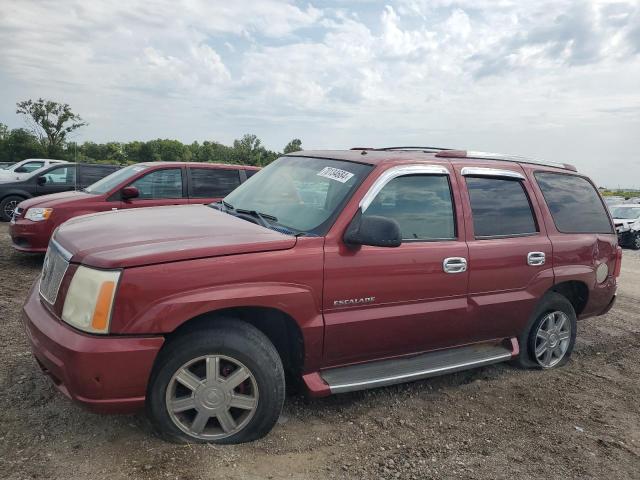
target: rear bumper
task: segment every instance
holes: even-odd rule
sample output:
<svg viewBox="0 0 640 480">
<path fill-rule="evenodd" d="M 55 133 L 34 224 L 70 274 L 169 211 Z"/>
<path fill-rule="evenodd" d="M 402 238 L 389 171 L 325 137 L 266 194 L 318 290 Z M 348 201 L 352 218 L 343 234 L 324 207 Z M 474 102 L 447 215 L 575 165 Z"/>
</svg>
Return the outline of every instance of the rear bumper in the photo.
<svg viewBox="0 0 640 480">
<path fill-rule="evenodd" d="M 42 305 L 37 289 L 34 285 L 23 308 L 23 321 L 33 354 L 43 371 L 50 376 L 58 390 L 70 398 L 92 411 L 102 413 L 129 413 L 144 407 L 147 384 L 154 361 L 164 341 L 164 337 L 127 337 L 97 336 L 80 333 L 57 319 Z"/>
<path fill-rule="evenodd" d="M 46 252 L 51 235 L 53 231 L 53 226 L 50 221 L 36 222 L 24 219 L 11 220 L 9 231 L 12 241 L 12 245 L 15 249 L 23 252 L 36 253 L 42 253 Z"/>
</svg>

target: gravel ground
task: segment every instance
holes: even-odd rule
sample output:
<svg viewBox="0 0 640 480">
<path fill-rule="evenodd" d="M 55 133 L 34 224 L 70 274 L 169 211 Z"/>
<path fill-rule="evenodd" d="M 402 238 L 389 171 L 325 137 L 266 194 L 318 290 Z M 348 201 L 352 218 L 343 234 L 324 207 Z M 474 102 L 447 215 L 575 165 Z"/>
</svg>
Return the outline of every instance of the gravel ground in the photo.
<svg viewBox="0 0 640 480">
<path fill-rule="evenodd" d="M 510 478 L 640 479 L 640 318 L 640 254 L 626 250 L 618 304 L 609 315 L 581 322 L 573 360 L 564 368 L 548 372 L 517 370 L 505 364 L 414 383 L 305 402 L 302 396 L 289 395 L 280 422 L 271 434 L 257 442 L 238 446 L 176 445 L 163 442 L 152 434 L 144 415 L 102 416 L 86 412 L 60 395 L 38 369 L 28 349 L 19 316 L 21 304 L 42 263 L 42 257 L 25 256 L 11 250 L 6 224 L 0 224 L 0 395 L 0 478 L 12 479 L 277 479 L 281 478 L 310 479 L 343 478 L 389 479 Z"/>
</svg>

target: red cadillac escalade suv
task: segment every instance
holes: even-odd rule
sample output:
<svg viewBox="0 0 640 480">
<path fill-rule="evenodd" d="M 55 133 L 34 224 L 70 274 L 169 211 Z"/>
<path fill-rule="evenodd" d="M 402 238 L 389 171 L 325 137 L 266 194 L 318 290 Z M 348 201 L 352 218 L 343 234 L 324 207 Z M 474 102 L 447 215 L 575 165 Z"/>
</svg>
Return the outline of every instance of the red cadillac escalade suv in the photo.
<svg viewBox="0 0 640 480">
<path fill-rule="evenodd" d="M 42 272 L 24 305 L 24 324 L 38 363 L 64 394 L 97 412 L 128 412 L 145 407 L 156 428 L 169 439 L 226 443 L 249 441 L 265 435 L 274 426 L 283 405 L 286 382 L 300 381 L 311 395 L 320 396 L 394 384 L 510 360 L 523 367 L 547 369 L 565 365 L 574 347 L 577 320 L 604 314 L 614 303 L 622 256 L 611 220 L 594 184 L 569 165 L 541 163 L 520 158 L 427 147 L 298 152 L 282 157 L 252 177 L 217 204 L 104 213 L 73 219 L 60 226 L 50 244 Z"/>
<path fill-rule="evenodd" d="M 41 196 L 22 201 L 15 210 L 10 226 L 10 231 L 13 247 L 21 252 L 42 253 L 46 251 L 51 236 L 57 227 L 70 218 L 92 213 L 144 207 L 191 204 L 204 204 L 220 200 L 257 171 L 259 167 L 196 162 L 151 162 L 132 165 L 117 171 L 80 191 L 71 191 Z"/>
</svg>

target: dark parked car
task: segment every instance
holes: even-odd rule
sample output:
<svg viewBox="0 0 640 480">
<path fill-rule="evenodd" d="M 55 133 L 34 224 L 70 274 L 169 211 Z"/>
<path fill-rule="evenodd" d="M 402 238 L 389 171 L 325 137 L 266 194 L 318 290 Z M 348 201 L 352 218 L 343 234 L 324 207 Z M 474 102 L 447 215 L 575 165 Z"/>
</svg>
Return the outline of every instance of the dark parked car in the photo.
<svg viewBox="0 0 640 480">
<path fill-rule="evenodd" d="M 167 162 L 152 162 L 132 165 L 117 171 L 81 191 L 67 192 L 30 199 L 19 204 L 9 228 L 14 248 L 27 252 L 45 252 L 52 233 L 60 224 L 73 217 L 93 213 L 145 207 L 191 204 L 204 204 L 220 200 L 256 172 L 260 168 L 247 166 L 207 163 Z"/>
<path fill-rule="evenodd" d="M 33 197 L 85 188 L 108 175 L 119 169 L 119 166 L 98 164 L 72 163 L 65 163 L 52 166 L 43 170 L 39 170 L 27 178 L 19 181 L 0 183 L 0 221 L 10 221 L 17 206 L 20 202 Z"/>
<path fill-rule="evenodd" d="M 285 397 L 285 381 L 301 382 L 312 396 L 324 396 L 409 381 L 510 360 L 525 368 L 551 369 L 566 364 L 575 345 L 577 321 L 606 313 L 614 303 L 622 255 L 610 217 L 593 183 L 569 165 L 540 163 L 505 156 L 424 148 L 420 150 L 303 151 L 281 157 L 217 203 L 98 214 L 70 219 L 56 230 L 45 259 L 42 276 L 27 295 L 23 318 L 34 355 L 60 391 L 95 412 L 128 412 L 145 407 L 157 429 L 172 440 L 231 443 L 253 440 L 267 434 L 278 419 Z M 554 379 L 547 386 L 553 395 Z"/>
</svg>

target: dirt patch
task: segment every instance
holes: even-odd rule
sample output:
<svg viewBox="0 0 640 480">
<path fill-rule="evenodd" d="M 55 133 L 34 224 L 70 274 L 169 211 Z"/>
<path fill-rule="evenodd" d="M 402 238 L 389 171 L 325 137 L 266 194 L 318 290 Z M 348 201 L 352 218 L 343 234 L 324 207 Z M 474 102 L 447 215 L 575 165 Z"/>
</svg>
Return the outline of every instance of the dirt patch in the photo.
<svg viewBox="0 0 640 480">
<path fill-rule="evenodd" d="M 458 478 L 481 479 L 597 478 L 618 479 L 640 478 L 640 318 L 640 254 L 626 250 L 618 304 L 609 315 L 580 323 L 576 350 L 572 361 L 562 369 L 547 372 L 523 371 L 500 365 L 414 383 L 306 402 L 302 396 L 288 396 L 279 425 L 265 439 L 249 444 L 229 447 L 168 444 L 154 437 L 144 416 L 102 416 L 88 413 L 64 399 L 41 373 L 31 357 L 20 321 L 20 308 L 28 289 L 40 270 L 43 258 L 21 255 L 11 249 L 6 224 L 0 224 L 0 450 L 0 478 L 15 479 L 270 479 L 383 478 L 393 479 Z"/>
</svg>

